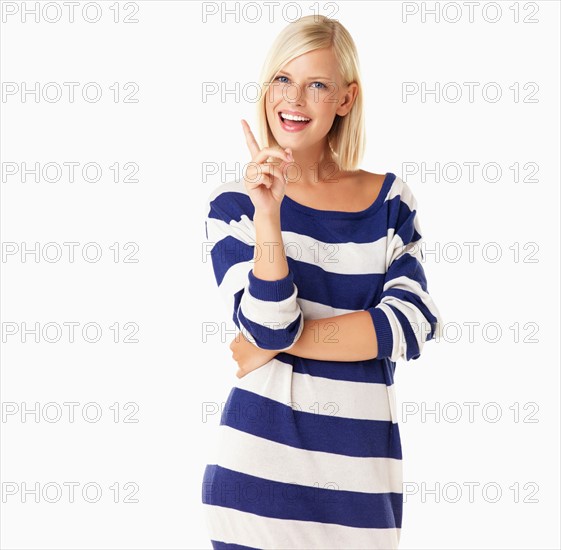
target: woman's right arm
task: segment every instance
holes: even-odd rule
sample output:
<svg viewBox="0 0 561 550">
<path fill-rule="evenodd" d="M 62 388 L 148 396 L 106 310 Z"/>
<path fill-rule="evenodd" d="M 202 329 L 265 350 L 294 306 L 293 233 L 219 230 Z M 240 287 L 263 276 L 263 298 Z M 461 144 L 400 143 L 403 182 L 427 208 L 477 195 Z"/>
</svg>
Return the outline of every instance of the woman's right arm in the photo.
<svg viewBox="0 0 561 550">
<path fill-rule="evenodd" d="M 278 216 L 255 213 L 252 221 L 246 213 L 251 209 L 249 197 L 238 187 L 234 190 L 225 185 L 223 192 L 215 190 L 207 200 L 206 222 L 207 249 L 210 253 L 214 274 L 220 294 L 232 315 L 235 325 L 251 343 L 262 349 L 275 350 L 287 350 L 297 341 L 303 329 L 303 314 L 297 301 L 297 289 L 293 281 L 293 275 L 287 264 L 280 229 L 280 220 Z M 281 247 L 274 244 L 281 243 Z"/>
<path fill-rule="evenodd" d="M 240 330 L 251 343 L 262 349 L 284 351 L 290 349 L 301 335 L 304 325 L 304 317 L 297 300 L 297 290 L 285 254 L 280 221 L 280 208 L 285 192 L 284 168 L 293 160 L 290 151 L 277 148 L 259 148 L 247 122 L 242 121 L 247 145 L 251 155 L 251 161 L 244 172 L 243 184 L 244 188 L 229 196 L 215 192 L 209 198 L 207 222 L 207 238 L 211 237 L 217 242 L 211 252 L 216 278 L 222 293 L 233 307 L 233 319 Z M 276 165 L 267 161 L 274 157 Z M 226 252 L 233 247 L 235 254 Z M 251 221 L 247 215 L 253 210 Z"/>
</svg>

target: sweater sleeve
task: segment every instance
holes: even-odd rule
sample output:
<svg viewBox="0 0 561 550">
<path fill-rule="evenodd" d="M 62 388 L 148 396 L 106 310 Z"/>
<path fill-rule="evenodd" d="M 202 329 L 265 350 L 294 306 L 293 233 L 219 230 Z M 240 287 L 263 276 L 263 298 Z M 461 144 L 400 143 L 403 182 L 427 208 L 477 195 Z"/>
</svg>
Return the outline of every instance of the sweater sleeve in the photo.
<svg viewBox="0 0 561 550">
<path fill-rule="evenodd" d="M 284 278 L 273 281 L 264 280 L 256 277 L 253 272 L 255 243 L 255 230 L 252 218 L 253 206 L 248 195 L 239 192 L 225 191 L 221 193 L 215 191 L 208 197 L 205 224 L 207 241 L 206 250 L 210 252 L 214 275 L 222 298 L 231 313 L 234 323 L 247 339 L 259 348 L 283 351 L 287 350 L 300 338 L 304 325 L 304 317 L 297 299 L 297 289 L 292 271 Z"/>
<path fill-rule="evenodd" d="M 416 200 L 407 184 L 403 182 L 402 190 L 392 201 L 389 212 L 386 259 L 386 270 L 383 289 L 378 305 L 367 309 L 371 316 L 374 326 L 378 343 L 378 359 L 388 358 L 394 362 L 401 358 L 408 360 L 419 358 L 425 342 L 441 335 L 442 319 L 439 311 L 428 291 L 426 276 L 422 264 L 424 257 L 421 249 L 422 239 Z"/>
</svg>

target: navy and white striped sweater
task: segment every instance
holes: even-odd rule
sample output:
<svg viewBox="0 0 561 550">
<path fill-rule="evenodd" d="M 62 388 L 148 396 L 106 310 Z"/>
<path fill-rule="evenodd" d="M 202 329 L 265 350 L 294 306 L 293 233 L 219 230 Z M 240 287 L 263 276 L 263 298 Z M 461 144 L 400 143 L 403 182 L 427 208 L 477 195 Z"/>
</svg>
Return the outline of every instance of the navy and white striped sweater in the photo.
<svg viewBox="0 0 561 550">
<path fill-rule="evenodd" d="M 377 199 L 366 210 L 351 212 L 319 210 L 298 203 L 286 195 L 281 204 L 281 229 L 290 274 L 279 281 L 257 279 L 252 272 L 255 242 L 254 207 L 241 180 L 219 185 L 207 199 L 206 236 L 212 245 L 211 258 L 218 288 L 238 329 L 259 348 L 281 350 L 272 361 L 243 377 L 231 391 L 220 422 L 222 452 L 205 471 L 203 496 L 215 549 L 227 543 L 247 548 L 324 548 L 397 547 L 401 525 L 402 501 L 401 478 L 401 446 L 395 408 L 394 375 L 396 360 L 418 359 L 425 343 L 441 332 L 442 318 L 429 293 L 422 263 L 421 236 L 416 200 L 407 184 L 393 173 L 387 173 Z M 290 349 L 302 333 L 304 320 L 330 317 L 361 310 L 370 312 L 378 343 L 378 355 L 371 360 L 342 362 L 305 359 L 290 354 Z M 302 497 L 291 501 L 243 498 L 221 490 L 226 486 L 254 484 L 264 491 L 300 488 Z M 250 419 L 239 412 L 245 410 L 269 411 Z M 324 492 L 336 488 L 338 499 L 326 501 Z M 269 421 L 273 412 L 277 421 Z M 280 251 L 264 250 L 266 254 Z"/>
</svg>

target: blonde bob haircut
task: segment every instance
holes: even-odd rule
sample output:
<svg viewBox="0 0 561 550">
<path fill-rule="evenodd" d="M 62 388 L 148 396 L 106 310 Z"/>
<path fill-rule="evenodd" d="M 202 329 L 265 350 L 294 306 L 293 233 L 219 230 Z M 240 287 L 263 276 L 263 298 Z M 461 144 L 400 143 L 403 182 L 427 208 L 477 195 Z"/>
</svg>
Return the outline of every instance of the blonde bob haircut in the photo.
<svg viewBox="0 0 561 550">
<path fill-rule="evenodd" d="M 267 86 L 271 84 L 277 72 L 293 59 L 313 50 L 331 47 L 339 64 L 339 74 L 345 86 L 355 81 L 358 86 L 358 92 L 351 110 L 344 116 L 336 115 L 332 126 L 327 136 L 329 147 L 341 171 L 357 171 L 364 153 L 365 143 L 362 84 L 359 72 L 359 62 L 355 44 L 347 29 L 338 21 L 321 15 L 307 15 L 291 23 L 281 31 L 273 43 L 263 65 L 260 78 L 260 96 L 257 106 L 258 131 L 262 147 L 274 147 L 279 146 L 270 129 L 266 113 L 266 96 Z"/>
</svg>

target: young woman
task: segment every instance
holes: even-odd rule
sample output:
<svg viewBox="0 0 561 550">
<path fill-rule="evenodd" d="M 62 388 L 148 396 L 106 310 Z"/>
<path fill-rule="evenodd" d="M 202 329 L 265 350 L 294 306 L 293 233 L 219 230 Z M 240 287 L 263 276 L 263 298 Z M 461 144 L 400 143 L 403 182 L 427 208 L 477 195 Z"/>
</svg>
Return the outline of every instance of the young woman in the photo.
<svg viewBox="0 0 561 550">
<path fill-rule="evenodd" d="M 428 291 L 422 263 L 421 236 L 416 200 L 407 184 L 393 173 L 373 174 L 357 168 L 364 152 L 363 98 L 356 47 L 347 30 L 338 21 L 310 15 L 288 25 L 277 38 L 264 65 L 261 81 L 267 86 L 258 107 L 261 149 L 246 121 L 241 121 L 251 157 L 242 180 L 220 185 L 208 198 L 206 228 L 216 281 L 240 332 L 230 345 L 240 381 L 231 389 L 220 422 L 221 439 L 218 460 L 205 468 L 202 497 L 214 549 L 320 549 L 398 548 L 402 517 L 402 456 L 394 390 L 395 361 L 418 359 L 425 342 L 439 334 L 442 318 Z"/>
</svg>

